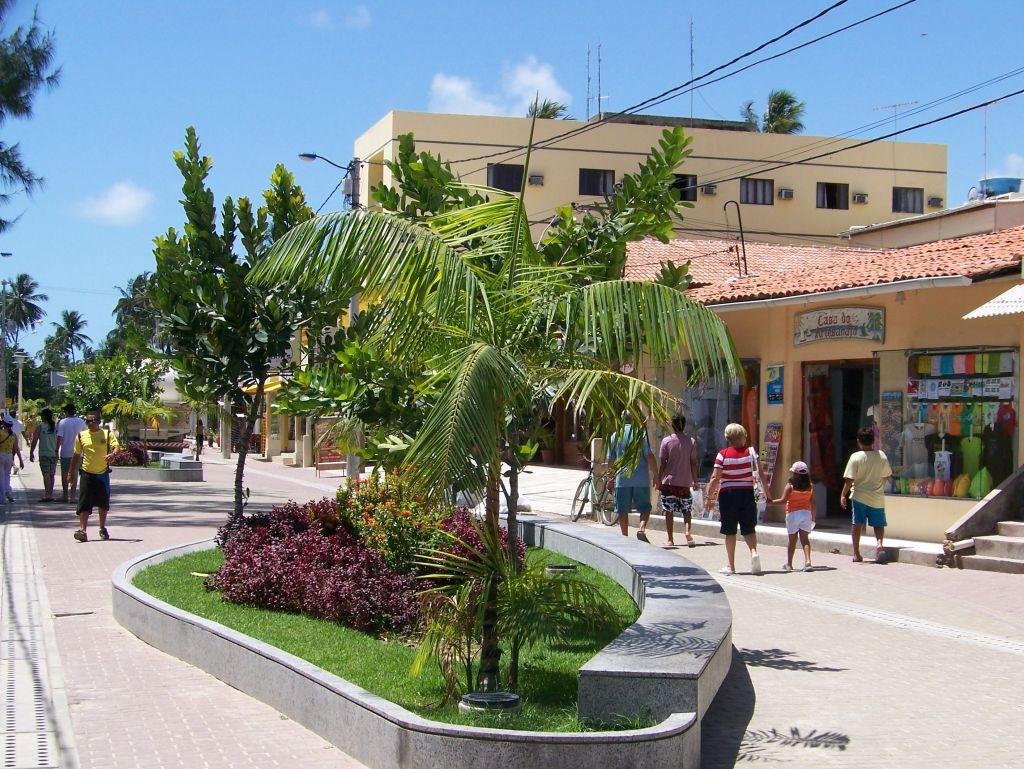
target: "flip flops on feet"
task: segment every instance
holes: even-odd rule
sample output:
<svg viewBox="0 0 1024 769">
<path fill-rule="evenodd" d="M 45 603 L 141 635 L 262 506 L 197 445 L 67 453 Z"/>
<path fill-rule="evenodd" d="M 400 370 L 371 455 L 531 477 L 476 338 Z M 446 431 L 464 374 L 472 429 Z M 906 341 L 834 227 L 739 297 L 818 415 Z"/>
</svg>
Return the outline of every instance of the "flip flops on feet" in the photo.
<svg viewBox="0 0 1024 769">
<path fill-rule="evenodd" d="M 852 561 L 856 563 L 860 563 L 864 560 L 862 556 L 858 554 L 857 554 L 853 556 Z"/>
<path fill-rule="evenodd" d="M 638 540 L 646 542 L 650 542 L 644 530 L 639 530 L 635 533 Z"/>
<path fill-rule="evenodd" d="M 76 530 L 74 534 L 74 539 L 80 542 L 86 542 L 88 539 L 86 532 L 82 530 Z"/>
</svg>

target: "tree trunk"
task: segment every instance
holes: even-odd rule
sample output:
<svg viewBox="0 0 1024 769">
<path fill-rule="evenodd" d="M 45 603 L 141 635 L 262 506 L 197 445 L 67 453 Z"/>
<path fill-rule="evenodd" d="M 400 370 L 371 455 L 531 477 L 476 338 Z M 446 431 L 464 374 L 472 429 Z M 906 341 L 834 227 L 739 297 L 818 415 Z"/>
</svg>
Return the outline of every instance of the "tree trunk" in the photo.
<svg viewBox="0 0 1024 769">
<path fill-rule="evenodd" d="M 518 689 L 518 674 L 520 651 L 522 643 L 520 635 L 511 640 L 510 651 L 508 677 L 508 690 L 514 692 Z"/>
<path fill-rule="evenodd" d="M 499 686 L 499 664 L 501 651 L 497 634 L 497 626 L 498 574 L 493 574 L 488 584 L 483 615 L 480 660 L 477 687 L 479 691 L 490 692 L 497 691 Z M 489 468 L 486 488 L 485 519 L 486 535 L 493 536 L 497 539 L 499 530 L 499 505 L 500 461 L 498 466 Z"/>
<path fill-rule="evenodd" d="M 258 384 L 257 390 L 246 418 L 245 426 L 240 439 L 234 482 L 234 505 L 229 523 L 234 522 L 242 517 L 244 500 L 243 485 L 244 469 L 249 448 L 250 439 L 254 428 L 260 407 L 262 403 L 265 384 L 265 380 L 261 379 Z"/>
<path fill-rule="evenodd" d="M 509 463 L 510 468 L 507 501 L 507 524 L 508 538 L 507 545 L 508 555 L 513 568 L 517 568 L 517 554 L 519 538 L 518 527 L 518 477 L 520 469 L 515 452 L 510 450 Z"/>
</svg>

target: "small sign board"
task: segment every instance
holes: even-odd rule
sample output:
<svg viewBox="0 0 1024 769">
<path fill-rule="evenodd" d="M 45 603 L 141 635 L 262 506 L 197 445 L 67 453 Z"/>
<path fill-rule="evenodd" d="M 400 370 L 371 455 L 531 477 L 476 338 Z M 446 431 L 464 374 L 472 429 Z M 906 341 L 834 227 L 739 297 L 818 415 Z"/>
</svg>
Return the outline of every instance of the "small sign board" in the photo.
<svg viewBox="0 0 1024 769">
<path fill-rule="evenodd" d="M 768 405 L 781 405 L 784 401 L 784 364 L 768 365 L 767 368 L 766 401 Z"/>
<path fill-rule="evenodd" d="M 794 347 L 816 342 L 840 340 L 856 340 L 877 342 L 881 343 L 885 341 L 885 309 L 878 307 L 838 307 L 804 312 L 796 314 L 794 321 Z"/>
</svg>

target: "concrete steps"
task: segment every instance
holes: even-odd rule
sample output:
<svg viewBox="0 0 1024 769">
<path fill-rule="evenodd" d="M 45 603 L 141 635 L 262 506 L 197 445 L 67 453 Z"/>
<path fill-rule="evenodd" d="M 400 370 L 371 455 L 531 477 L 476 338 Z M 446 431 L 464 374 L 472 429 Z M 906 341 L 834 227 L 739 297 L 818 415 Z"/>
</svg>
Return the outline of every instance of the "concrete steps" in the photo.
<svg viewBox="0 0 1024 769">
<path fill-rule="evenodd" d="M 961 556 L 957 560 L 961 568 L 1017 574 L 1024 574 L 1024 521 L 1002 521 L 997 523 L 996 534 L 974 537 L 974 554 Z"/>
<path fill-rule="evenodd" d="M 958 558 L 961 568 L 1016 574 L 1024 574 L 1024 561 L 1020 560 L 990 556 L 974 555 L 966 555 Z"/>
<path fill-rule="evenodd" d="M 974 537 L 976 555 L 1012 559 L 1024 561 L 1024 537 L 1016 537 L 997 534 L 997 535 Z"/>
<path fill-rule="evenodd" d="M 1012 537 L 1024 537 L 1024 521 L 1002 521 L 997 524 L 997 534 Z"/>
</svg>

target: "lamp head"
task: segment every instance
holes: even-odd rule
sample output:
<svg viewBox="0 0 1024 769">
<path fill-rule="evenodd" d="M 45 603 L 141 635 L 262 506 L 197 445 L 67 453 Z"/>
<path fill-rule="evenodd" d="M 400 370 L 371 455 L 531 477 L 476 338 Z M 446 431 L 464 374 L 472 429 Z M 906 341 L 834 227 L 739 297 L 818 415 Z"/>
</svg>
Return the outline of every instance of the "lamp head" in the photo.
<svg viewBox="0 0 1024 769">
<path fill-rule="evenodd" d="M 312 162 L 318 159 L 318 155 L 315 153 L 303 152 L 305 153 L 299 153 L 298 157 L 302 160 L 309 162 Z"/>
</svg>

